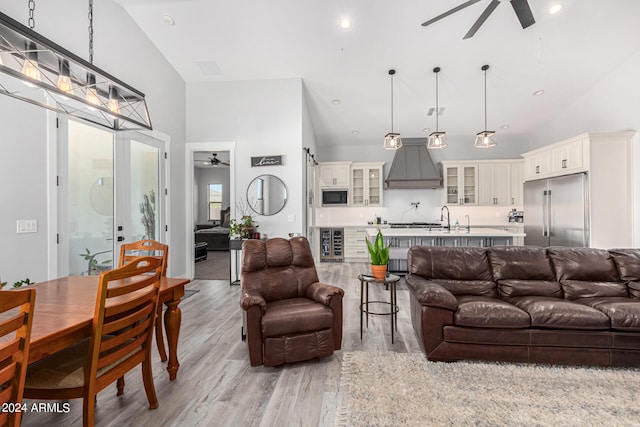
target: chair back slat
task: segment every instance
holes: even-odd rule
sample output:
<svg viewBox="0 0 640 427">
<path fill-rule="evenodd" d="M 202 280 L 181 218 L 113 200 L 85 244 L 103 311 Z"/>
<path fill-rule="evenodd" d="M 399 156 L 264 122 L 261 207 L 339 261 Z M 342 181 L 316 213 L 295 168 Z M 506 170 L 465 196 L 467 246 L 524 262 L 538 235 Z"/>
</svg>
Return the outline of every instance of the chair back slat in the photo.
<svg viewBox="0 0 640 427">
<path fill-rule="evenodd" d="M 137 257 L 133 261 L 118 268 L 101 274 L 90 346 L 87 377 L 89 382 L 88 388 L 95 388 L 96 384 L 108 383 L 119 378 L 120 372 L 119 366 L 128 365 L 141 362 L 141 351 L 149 354 L 158 300 L 162 260 L 155 257 Z M 98 381 L 98 371 L 109 368 L 102 372 Z"/>
<path fill-rule="evenodd" d="M 154 240 L 146 239 L 135 242 L 122 244 L 120 247 L 120 251 L 119 266 L 122 266 L 138 258 L 151 256 L 159 258 L 162 260 L 161 273 L 162 276 L 166 276 L 169 248 L 169 246 Z"/>
<path fill-rule="evenodd" d="M 36 291 L 32 288 L 12 291 L 0 291 L 0 313 L 9 312 L 11 317 L 6 318 L 0 325 L 0 352 L 0 407 L 7 403 L 20 404 L 23 396 L 33 318 Z M 0 419 L 1 425 L 20 426 L 21 412 L 12 413 L 2 413 Z"/>
</svg>

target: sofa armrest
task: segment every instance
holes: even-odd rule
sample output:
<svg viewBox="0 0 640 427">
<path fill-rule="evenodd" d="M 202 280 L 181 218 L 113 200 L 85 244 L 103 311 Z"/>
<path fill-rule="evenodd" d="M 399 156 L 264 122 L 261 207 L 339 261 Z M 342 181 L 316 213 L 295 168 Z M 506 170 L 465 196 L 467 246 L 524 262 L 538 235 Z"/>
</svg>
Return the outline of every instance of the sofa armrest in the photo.
<svg viewBox="0 0 640 427">
<path fill-rule="evenodd" d="M 437 283 L 414 274 L 408 274 L 405 278 L 407 284 L 411 289 L 416 298 L 422 305 L 456 311 L 458 306 L 456 297 L 453 294 Z"/>
<path fill-rule="evenodd" d="M 253 306 L 259 306 L 263 314 L 266 309 L 266 301 L 258 291 L 251 289 L 243 289 L 241 294 L 240 301 L 240 305 L 243 310 L 247 311 Z"/>
<path fill-rule="evenodd" d="M 336 295 L 344 296 L 344 290 L 338 287 L 331 285 L 319 282 L 315 282 L 307 288 L 306 297 L 325 305 L 330 305 L 332 297 Z"/>
</svg>

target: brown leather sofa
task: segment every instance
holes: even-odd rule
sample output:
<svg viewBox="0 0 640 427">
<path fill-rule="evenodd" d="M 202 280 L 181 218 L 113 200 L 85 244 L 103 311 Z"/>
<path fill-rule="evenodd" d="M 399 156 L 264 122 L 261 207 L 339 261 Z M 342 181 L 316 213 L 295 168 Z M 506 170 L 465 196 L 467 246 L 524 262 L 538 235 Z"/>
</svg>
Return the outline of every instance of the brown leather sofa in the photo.
<svg viewBox="0 0 640 427">
<path fill-rule="evenodd" d="M 502 247 L 480 248 L 416 247 L 409 249 L 407 284 L 410 290 L 411 319 L 421 345 L 429 360 L 446 361 L 469 359 L 516 362 L 608 366 L 640 366 L 640 249 L 603 250 L 586 248 L 548 247 Z"/>
<path fill-rule="evenodd" d="M 319 282 L 313 259 L 307 239 L 303 237 L 289 239 L 277 238 L 266 240 L 245 240 L 242 247 L 243 259 L 242 264 L 240 305 L 245 312 L 245 322 L 250 361 L 252 366 L 262 365 L 273 366 L 328 356 L 341 348 L 342 334 L 342 299 L 345 292 L 340 288 Z"/>
</svg>

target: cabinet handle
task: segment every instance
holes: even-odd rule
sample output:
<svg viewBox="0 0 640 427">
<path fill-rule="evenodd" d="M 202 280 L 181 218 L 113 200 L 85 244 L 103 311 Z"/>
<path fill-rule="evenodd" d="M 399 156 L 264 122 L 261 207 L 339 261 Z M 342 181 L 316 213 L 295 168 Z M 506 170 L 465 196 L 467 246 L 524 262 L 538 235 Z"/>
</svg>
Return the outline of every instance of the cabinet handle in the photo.
<svg viewBox="0 0 640 427">
<path fill-rule="evenodd" d="M 562 161 L 562 168 L 567 168 L 567 161 L 568 160 L 564 159 Z"/>
<path fill-rule="evenodd" d="M 515 198 L 512 197 L 512 205 L 516 204 L 515 203 Z"/>
<path fill-rule="evenodd" d="M 337 184 L 337 179 L 335 178 L 333 178 L 332 181 L 334 185 Z"/>
<path fill-rule="evenodd" d="M 536 166 L 535 173 L 538 174 L 540 173 L 540 166 L 538 166 L 540 165 Z"/>
</svg>

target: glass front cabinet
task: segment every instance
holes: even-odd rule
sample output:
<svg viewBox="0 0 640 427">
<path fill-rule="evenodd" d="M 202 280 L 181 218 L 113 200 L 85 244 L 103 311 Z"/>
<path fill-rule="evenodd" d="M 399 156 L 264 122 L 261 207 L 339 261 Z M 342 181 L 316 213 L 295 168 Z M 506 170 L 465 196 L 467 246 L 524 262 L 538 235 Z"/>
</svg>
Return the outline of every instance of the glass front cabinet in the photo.
<svg viewBox="0 0 640 427">
<path fill-rule="evenodd" d="M 350 206 L 383 206 L 383 163 L 353 163 L 351 167 L 351 184 L 350 188 L 351 194 Z"/>
<path fill-rule="evenodd" d="M 445 197 L 444 204 L 449 205 L 478 205 L 478 163 L 442 162 L 444 179 Z"/>
</svg>

